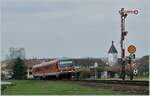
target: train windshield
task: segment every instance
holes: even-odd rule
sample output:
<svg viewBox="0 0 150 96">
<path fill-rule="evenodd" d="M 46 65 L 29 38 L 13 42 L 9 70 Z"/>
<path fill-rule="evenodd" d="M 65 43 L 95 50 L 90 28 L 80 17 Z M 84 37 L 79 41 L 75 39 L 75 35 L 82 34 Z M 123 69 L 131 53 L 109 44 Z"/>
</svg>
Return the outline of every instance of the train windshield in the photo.
<svg viewBox="0 0 150 96">
<path fill-rule="evenodd" d="M 73 66 L 73 62 L 71 61 L 60 61 L 59 67 L 62 68 L 74 67 Z"/>
</svg>

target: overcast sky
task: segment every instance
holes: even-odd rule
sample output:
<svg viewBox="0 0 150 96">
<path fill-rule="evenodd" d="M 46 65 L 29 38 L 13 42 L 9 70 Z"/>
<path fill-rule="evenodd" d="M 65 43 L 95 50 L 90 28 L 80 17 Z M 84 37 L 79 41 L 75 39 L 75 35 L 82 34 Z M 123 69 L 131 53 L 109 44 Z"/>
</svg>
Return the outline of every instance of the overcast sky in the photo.
<svg viewBox="0 0 150 96">
<path fill-rule="evenodd" d="M 2 35 L 1 33 L 2 39 L 2 58 L 5 58 L 6 55 L 9 54 L 9 47 L 24 47 L 26 50 L 26 57 L 29 58 L 34 56 L 42 58 L 47 57 L 51 58 L 52 57 L 107 57 L 107 53 L 111 45 L 112 39 L 119 53 L 120 51 L 120 16 L 118 12 L 123 6 L 126 9 L 139 9 L 139 14 L 137 15 L 129 14 L 126 20 L 126 29 L 128 32 L 126 39 L 126 49 L 131 43 L 137 47 L 136 56 L 140 57 L 149 53 L 148 46 L 149 42 L 148 41 L 148 11 L 149 13 L 148 4 L 148 0 L 2 0 Z"/>
</svg>

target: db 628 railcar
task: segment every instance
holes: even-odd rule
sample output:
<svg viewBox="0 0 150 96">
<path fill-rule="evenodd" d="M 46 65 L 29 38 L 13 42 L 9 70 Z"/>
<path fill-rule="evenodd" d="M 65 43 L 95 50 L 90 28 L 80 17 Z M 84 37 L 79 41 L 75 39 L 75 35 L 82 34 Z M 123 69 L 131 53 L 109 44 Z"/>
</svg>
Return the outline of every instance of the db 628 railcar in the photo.
<svg viewBox="0 0 150 96">
<path fill-rule="evenodd" d="M 61 60 L 58 59 L 54 60 L 47 62 L 42 62 L 44 63 L 34 65 L 32 69 L 32 72 L 34 79 L 48 79 L 55 78 L 59 79 L 64 78 L 70 78 L 74 76 L 78 76 L 79 73 L 77 72 L 75 68 L 74 63 L 72 60 Z"/>
</svg>

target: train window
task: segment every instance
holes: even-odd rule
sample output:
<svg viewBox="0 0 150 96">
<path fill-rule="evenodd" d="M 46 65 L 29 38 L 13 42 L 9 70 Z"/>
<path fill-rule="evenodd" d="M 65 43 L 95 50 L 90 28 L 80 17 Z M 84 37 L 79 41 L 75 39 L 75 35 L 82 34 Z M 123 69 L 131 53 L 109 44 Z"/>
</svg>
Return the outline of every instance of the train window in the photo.
<svg viewBox="0 0 150 96">
<path fill-rule="evenodd" d="M 66 68 L 74 66 L 73 65 L 72 61 L 61 61 L 59 65 L 60 68 Z"/>
</svg>

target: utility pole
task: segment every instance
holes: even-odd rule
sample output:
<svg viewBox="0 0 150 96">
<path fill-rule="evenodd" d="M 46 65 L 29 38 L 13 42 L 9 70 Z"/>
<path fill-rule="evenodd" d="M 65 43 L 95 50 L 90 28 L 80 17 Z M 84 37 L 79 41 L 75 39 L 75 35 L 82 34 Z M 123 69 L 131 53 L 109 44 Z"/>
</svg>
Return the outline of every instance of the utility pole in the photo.
<svg viewBox="0 0 150 96">
<path fill-rule="evenodd" d="M 98 63 L 96 61 L 94 64 L 95 69 L 94 67 L 95 71 L 95 80 L 96 80 L 98 76 L 97 75 L 97 71 Z"/>
<path fill-rule="evenodd" d="M 138 10 L 124 10 L 124 8 L 121 8 L 121 10 L 119 10 L 119 12 L 121 16 L 121 38 L 120 42 L 121 52 L 121 58 L 122 70 L 121 77 L 122 75 L 122 80 L 125 80 L 125 73 L 126 75 L 125 70 L 125 45 L 124 47 L 125 36 L 126 36 L 128 32 L 126 31 L 125 30 L 125 20 L 127 16 L 129 13 L 134 14 L 138 14 Z"/>
</svg>

